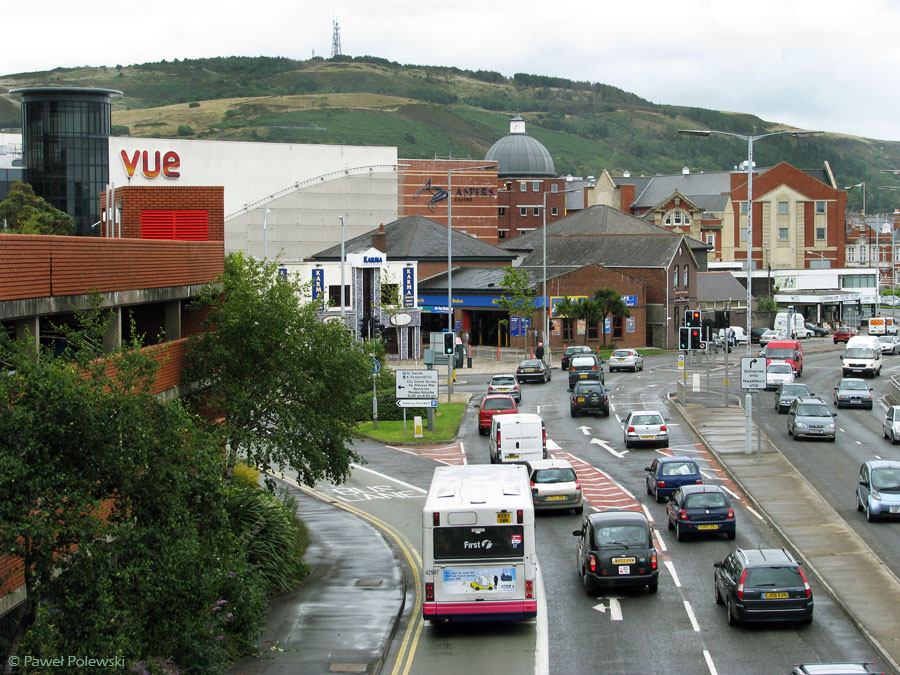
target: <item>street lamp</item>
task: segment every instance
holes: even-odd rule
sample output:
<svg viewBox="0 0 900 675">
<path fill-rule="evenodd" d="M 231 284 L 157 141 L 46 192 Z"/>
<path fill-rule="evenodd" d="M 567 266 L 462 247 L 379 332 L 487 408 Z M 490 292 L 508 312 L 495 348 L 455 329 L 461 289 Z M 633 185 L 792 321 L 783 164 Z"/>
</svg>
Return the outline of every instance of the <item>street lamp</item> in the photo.
<svg viewBox="0 0 900 675">
<path fill-rule="evenodd" d="M 340 214 L 339 218 L 341 222 L 341 253 L 340 276 L 340 295 L 341 299 L 340 312 L 340 316 L 343 322 L 345 314 L 345 292 L 344 285 L 345 281 L 344 276 L 345 252 L 345 241 L 344 216 Z M 357 312 L 357 317 L 360 315 Z"/>
<path fill-rule="evenodd" d="M 752 136 L 717 130 L 685 130 L 681 129 L 677 132 L 684 135 L 707 136 L 714 134 L 734 137 L 746 141 L 748 145 L 747 171 L 748 179 L 746 245 L 747 285 L 746 312 L 747 357 L 751 356 L 751 331 L 752 281 L 752 235 L 753 223 L 752 219 L 753 211 L 752 207 L 753 201 L 753 143 L 758 140 L 772 136 L 781 135 L 801 136 L 812 135 L 822 135 L 822 132 L 814 131 L 778 131 Z"/>
</svg>

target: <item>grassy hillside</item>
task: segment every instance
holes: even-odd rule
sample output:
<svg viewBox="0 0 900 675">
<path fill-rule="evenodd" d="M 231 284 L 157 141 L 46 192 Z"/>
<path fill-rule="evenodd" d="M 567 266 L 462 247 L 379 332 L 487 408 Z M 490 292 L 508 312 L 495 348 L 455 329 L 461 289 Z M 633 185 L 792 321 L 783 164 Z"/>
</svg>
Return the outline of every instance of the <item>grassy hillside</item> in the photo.
<svg viewBox="0 0 900 675">
<path fill-rule="evenodd" d="M 713 136 L 705 139 L 677 135 L 678 128 L 709 128 L 750 135 L 783 128 L 748 114 L 655 104 L 609 85 L 518 73 L 509 78 L 495 72 L 397 64 L 375 57 L 297 60 L 281 58 L 225 57 L 107 67 L 59 68 L 51 71 L 0 76 L 0 91 L 27 86 L 91 86 L 123 90 L 125 97 L 113 100 L 113 134 L 141 137 L 175 137 L 284 142 L 398 146 L 400 157 L 419 158 L 446 156 L 480 158 L 494 142 L 508 132 L 508 118 L 517 111 L 527 120 L 527 132 L 542 142 L 553 155 L 559 173 L 596 176 L 605 168 L 615 173 L 629 169 L 634 175 L 679 172 L 684 165 L 697 172 L 730 169 L 746 157 L 746 145 L 739 140 Z M 840 186 L 867 181 L 867 211 L 884 211 L 900 207 L 900 192 L 875 190 L 875 186 L 898 182 L 881 174 L 879 169 L 900 167 L 900 144 L 829 133 L 823 137 L 796 139 L 776 137 L 754 146 L 756 165 L 767 166 L 785 160 L 800 168 L 818 168 L 829 160 Z M 20 121 L 18 101 L 0 93 L 0 127 L 19 127 Z M 851 208 L 860 208 L 861 195 L 848 194 Z"/>
</svg>

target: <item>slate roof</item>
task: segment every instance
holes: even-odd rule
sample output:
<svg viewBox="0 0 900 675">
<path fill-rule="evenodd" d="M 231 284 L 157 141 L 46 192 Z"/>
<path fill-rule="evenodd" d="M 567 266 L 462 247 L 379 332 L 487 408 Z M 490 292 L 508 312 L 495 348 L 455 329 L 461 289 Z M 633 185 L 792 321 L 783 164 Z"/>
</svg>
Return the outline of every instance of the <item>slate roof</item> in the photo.
<svg viewBox="0 0 900 675">
<path fill-rule="evenodd" d="M 701 302 L 716 302 L 746 299 L 746 287 L 742 284 L 729 272 L 697 272 L 697 299 Z"/>
<path fill-rule="evenodd" d="M 730 180 L 731 172 L 713 172 L 715 173 L 665 175 L 646 178 L 614 177 L 616 185 L 630 184 L 635 185 L 635 200 L 631 208 L 644 209 L 654 208 L 677 191 L 689 199 L 704 211 L 720 212 L 724 209 L 731 186 Z"/>
<path fill-rule="evenodd" d="M 447 260 L 447 227 L 423 216 L 408 216 L 384 225 L 387 259 L 424 261 Z M 502 261 L 511 262 L 515 255 L 510 252 L 454 229 L 451 236 L 452 255 L 454 260 L 479 261 Z M 380 232 L 378 228 L 353 238 L 345 242 L 345 253 L 361 252 L 372 247 L 372 238 Z M 313 255 L 311 259 L 320 261 L 333 260 L 340 260 L 340 245 L 338 244 Z"/>
</svg>

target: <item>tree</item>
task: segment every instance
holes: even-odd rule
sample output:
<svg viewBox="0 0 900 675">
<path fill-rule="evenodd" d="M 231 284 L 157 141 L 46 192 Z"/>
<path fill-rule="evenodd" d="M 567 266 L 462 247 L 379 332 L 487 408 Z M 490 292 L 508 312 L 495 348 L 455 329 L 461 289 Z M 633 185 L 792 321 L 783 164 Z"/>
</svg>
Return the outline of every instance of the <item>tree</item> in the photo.
<svg viewBox="0 0 900 675">
<path fill-rule="evenodd" d="M 611 316 L 615 318 L 627 317 L 631 315 L 620 293 L 611 287 L 602 287 L 595 290 L 594 295 L 594 299 L 598 304 L 601 314 L 600 318 L 601 330 L 603 337 L 603 346 L 606 346 L 605 320 L 607 316 Z"/>
<path fill-rule="evenodd" d="M 562 301 L 558 302 L 555 307 L 557 314 L 570 320 L 578 321 L 582 320 L 588 323 L 595 323 L 601 317 L 600 308 L 597 302 L 590 298 L 580 298 L 576 300 L 568 297 L 564 296 Z M 587 344 L 588 331 L 586 330 L 584 334 L 584 344 Z"/>
<path fill-rule="evenodd" d="M 271 471 L 294 470 L 300 481 L 311 485 L 324 477 L 340 483 L 349 473 L 350 463 L 359 457 L 345 445 L 356 436 L 353 401 L 371 382 L 371 357 L 340 322 L 321 322 L 317 304 L 305 300 L 310 294 L 298 280 L 277 278 L 277 263 L 253 260 L 239 252 L 226 256 L 224 273 L 217 284 L 206 286 L 194 308 L 205 312 L 202 332 L 190 338 L 186 376 L 202 386 L 212 410 L 221 415 L 222 423 L 216 428 L 228 450 L 229 466 L 241 456 L 254 468 Z"/>
<path fill-rule="evenodd" d="M 504 290 L 497 302 L 500 307 L 508 312 L 511 317 L 515 311 L 519 315 L 526 315 L 526 309 L 528 318 L 532 318 L 534 313 L 533 303 L 535 295 L 535 290 L 531 285 L 530 276 L 526 270 L 510 266 L 505 268 L 502 286 Z M 509 325 L 509 318 L 498 320 L 505 325 Z M 528 337 L 526 333 L 525 347 L 528 347 Z"/>
<path fill-rule="evenodd" d="M 18 181 L 13 181 L 6 200 L 0 202 L 0 231 L 4 231 L 1 223 L 5 220 L 5 231 L 20 234 L 36 234 L 69 235 L 75 231 L 75 220 L 64 212 L 57 209 L 36 194 L 29 184 Z"/>
</svg>

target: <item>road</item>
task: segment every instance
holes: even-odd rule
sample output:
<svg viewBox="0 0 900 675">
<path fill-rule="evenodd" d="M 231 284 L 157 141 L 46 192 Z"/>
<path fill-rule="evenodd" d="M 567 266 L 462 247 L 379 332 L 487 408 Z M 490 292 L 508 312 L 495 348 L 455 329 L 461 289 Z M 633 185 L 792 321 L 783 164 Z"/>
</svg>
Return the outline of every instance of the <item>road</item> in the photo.
<svg viewBox="0 0 900 675">
<path fill-rule="evenodd" d="M 782 546 L 777 533 L 752 509 L 690 429 L 681 425 L 667 398 L 679 376 L 672 354 L 648 359 L 644 372 L 606 374 L 613 410 L 611 417 L 570 417 L 565 380 L 557 370 L 551 383 L 524 386 L 522 411 L 539 413 L 545 419 L 552 452 L 576 463 L 592 507 L 613 507 L 642 509 L 654 523 L 662 567 L 658 594 L 631 592 L 585 595 L 576 572 L 573 531 L 579 527 L 578 515 L 538 513 L 536 532 L 544 600 L 537 621 L 495 624 L 423 625 L 413 588 L 408 595 L 411 611 L 400 629 L 391 655 L 401 672 L 420 673 L 501 672 L 546 672 L 787 673 L 793 663 L 808 661 L 877 661 L 870 645 L 822 588 L 812 581 L 816 607 L 813 625 L 728 627 L 723 609 L 713 602 L 712 563 L 722 559 L 735 547 Z M 487 439 L 478 435 L 474 409 L 489 377 L 463 371 L 454 389 L 475 394 L 456 443 L 433 449 L 388 448 L 367 440 L 355 446 L 365 462 L 345 487 L 319 487 L 395 526 L 415 550 L 421 549 L 421 509 L 433 469 L 439 463 L 488 463 Z M 894 457 L 898 451 L 881 439 L 878 403 L 874 411 L 841 411 L 838 420 L 842 429 L 836 443 L 796 443 L 785 434 L 785 417 L 767 405 L 762 408 L 762 427 L 880 556 L 896 570 L 898 545 L 891 523 L 872 527 L 855 510 L 851 493 L 860 462 L 871 455 L 874 443 L 883 457 Z M 737 540 L 713 539 L 678 542 L 665 525 L 665 508 L 645 493 L 644 467 L 660 453 L 692 454 L 700 462 L 708 482 L 720 483 L 732 492 L 738 523 Z M 658 408 L 670 424 L 670 450 L 640 449 L 625 450 L 620 422 L 631 409 Z M 803 380 L 824 397 L 840 376 L 838 350 L 807 356 Z M 886 374 L 874 382 L 878 393 L 886 388 Z M 772 394 L 762 394 L 764 404 Z"/>
</svg>

